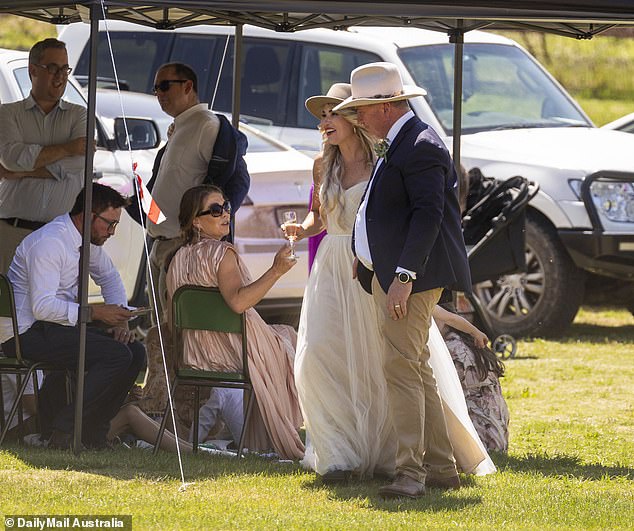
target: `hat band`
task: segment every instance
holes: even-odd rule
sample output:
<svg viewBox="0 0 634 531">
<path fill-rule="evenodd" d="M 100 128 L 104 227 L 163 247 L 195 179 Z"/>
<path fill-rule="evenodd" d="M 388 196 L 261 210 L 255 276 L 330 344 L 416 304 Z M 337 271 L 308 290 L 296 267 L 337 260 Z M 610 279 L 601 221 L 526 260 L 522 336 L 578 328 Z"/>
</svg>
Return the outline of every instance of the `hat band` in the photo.
<svg viewBox="0 0 634 531">
<path fill-rule="evenodd" d="M 385 95 L 379 94 L 371 96 L 368 98 L 375 99 L 383 99 L 395 97 L 405 94 L 403 90 L 400 91 L 395 93 Z"/>
</svg>

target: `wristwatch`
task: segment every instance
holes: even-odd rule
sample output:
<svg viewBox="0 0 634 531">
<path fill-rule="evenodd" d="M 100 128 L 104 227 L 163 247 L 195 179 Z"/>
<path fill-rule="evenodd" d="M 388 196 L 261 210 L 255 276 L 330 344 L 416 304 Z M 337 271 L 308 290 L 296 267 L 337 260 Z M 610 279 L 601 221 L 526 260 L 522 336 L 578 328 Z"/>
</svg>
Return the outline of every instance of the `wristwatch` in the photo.
<svg viewBox="0 0 634 531">
<path fill-rule="evenodd" d="M 400 283 L 405 284 L 406 284 L 413 281 L 413 278 L 409 273 L 405 272 L 398 272 L 400 273 L 396 273 L 396 277 Z"/>
</svg>

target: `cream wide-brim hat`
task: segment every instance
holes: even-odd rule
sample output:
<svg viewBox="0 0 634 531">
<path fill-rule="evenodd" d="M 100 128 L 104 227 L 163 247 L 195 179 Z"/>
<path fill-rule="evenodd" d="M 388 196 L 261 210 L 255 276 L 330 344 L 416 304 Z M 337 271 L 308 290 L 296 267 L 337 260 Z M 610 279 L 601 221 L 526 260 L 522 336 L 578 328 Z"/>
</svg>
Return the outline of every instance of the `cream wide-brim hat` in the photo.
<svg viewBox="0 0 634 531">
<path fill-rule="evenodd" d="M 314 116 L 319 119 L 321 119 L 321 112 L 324 105 L 329 104 L 337 105 L 347 98 L 351 96 L 351 86 L 347 83 L 336 83 L 331 86 L 326 95 L 313 96 L 307 99 L 305 103 L 306 109 Z"/>
<path fill-rule="evenodd" d="M 426 91 L 420 87 L 412 85 L 403 85 L 401 76 L 396 65 L 386 62 L 378 62 L 360 66 L 351 72 L 351 95 L 332 109 L 335 111 L 367 105 L 397 101 L 425 95 Z"/>
</svg>

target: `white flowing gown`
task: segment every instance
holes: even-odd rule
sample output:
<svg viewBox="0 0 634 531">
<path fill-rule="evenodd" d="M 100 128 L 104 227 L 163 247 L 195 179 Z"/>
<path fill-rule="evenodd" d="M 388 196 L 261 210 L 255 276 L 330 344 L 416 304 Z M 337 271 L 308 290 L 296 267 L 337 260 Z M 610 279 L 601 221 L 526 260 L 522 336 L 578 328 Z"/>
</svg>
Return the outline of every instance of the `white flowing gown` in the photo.
<svg viewBox="0 0 634 531">
<path fill-rule="evenodd" d="M 366 183 L 362 182 L 344 191 L 343 206 L 328 214 L 328 234 L 320 244 L 306 288 L 300 319 L 295 367 L 295 380 L 307 434 L 306 452 L 302 465 L 321 474 L 335 469 L 350 470 L 362 477 L 371 477 L 375 472 L 390 473 L 394 471 L 395 443 L 389 413 L 386 383 L 382 368 L 383 338 L 379 329 L 377 310 L 373 300 L 352 277 L 351 235 L 355 217 Z M 431 365 L 437 380 L 446 413 L 449 433 L 459 469 L 467 473 L 485 474 L 496 471 L 469 418 L 461 386 L 450 355 L 435 324 L 430 332 Z"/>
</svg>

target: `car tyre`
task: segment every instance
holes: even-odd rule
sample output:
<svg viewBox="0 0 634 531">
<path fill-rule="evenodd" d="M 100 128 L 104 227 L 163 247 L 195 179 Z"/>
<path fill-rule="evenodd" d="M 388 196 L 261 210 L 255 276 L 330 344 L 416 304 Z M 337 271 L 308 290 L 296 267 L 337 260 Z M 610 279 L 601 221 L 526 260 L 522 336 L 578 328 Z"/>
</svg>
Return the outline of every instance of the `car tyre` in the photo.
<svg viewBox="0 0 634 531">
<path fill-rule="evenodd" d="M 526 253 L 527 271 L 519 274 L 506 275 L 494 281 L 486 281 L 475 285 L 474 289 L 498 334 L 509 334 L 517 337 L 526 336 L 540 336 L 544 337 L 561 335 L 572 322 L 582 302 L 584 293 L 584 273 L 576 267 L 558 238 L 553 228 L 535 216 L 527 216 L 526 229 Z"/>
</svg>

